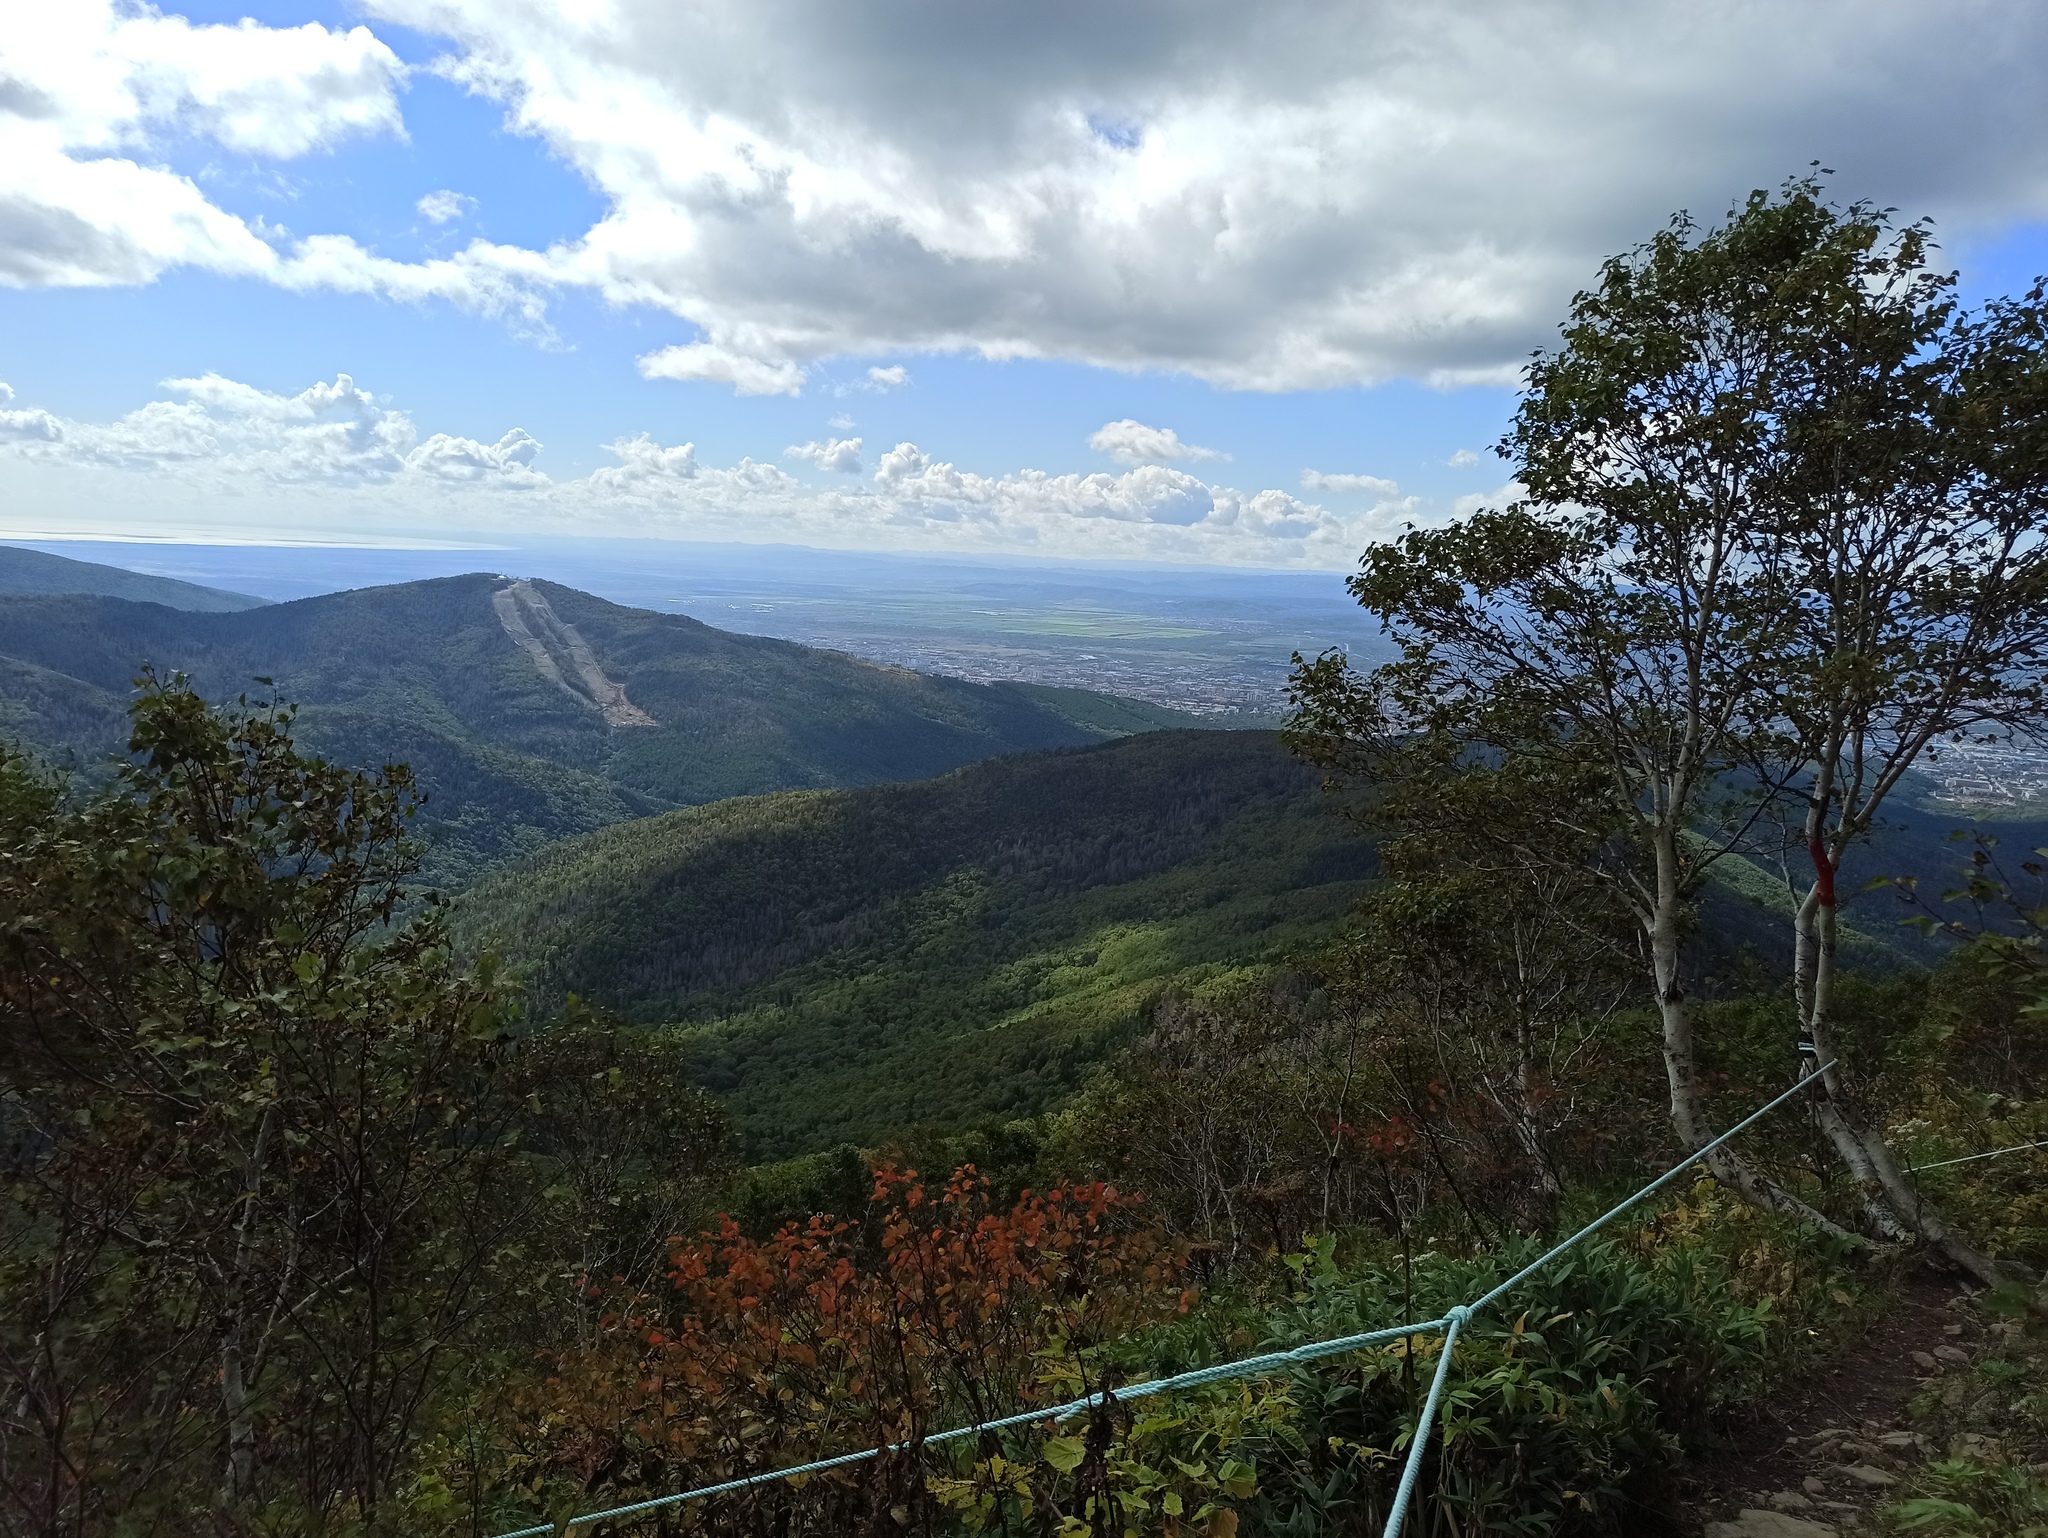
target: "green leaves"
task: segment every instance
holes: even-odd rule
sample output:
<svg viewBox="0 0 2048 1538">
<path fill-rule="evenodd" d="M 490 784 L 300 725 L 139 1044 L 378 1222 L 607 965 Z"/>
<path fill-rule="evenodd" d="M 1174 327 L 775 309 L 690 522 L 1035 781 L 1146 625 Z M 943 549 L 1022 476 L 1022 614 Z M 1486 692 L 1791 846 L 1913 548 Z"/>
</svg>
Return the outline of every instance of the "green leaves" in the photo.
<svg viewBox="0 0 2048 1538">
<path fill-rule="evenodd" d="M 1043 1456 L 1052 1467 L 1064 1473 L 1069 1473 L 1078 1468 L 1088 1454 L 1085 1438 L 1074 1436 L 1059 1436 L 1046 1439 L 1043 1449 Z"/>
<path fill-rule="evenodd" d="M 62 800 L 7 763 L 0 775 L 0 1094 L 53 1130 L 9 1175 L 0 1239 L 18 1263 L 0 1272 L 1 1358 L 34 1338 L 70 1443 L 0 1417 L 9 1467 L 62 1483 L 87 1526 L 111 1527 L 163 1503 L 204 1510 L 222 1489 L 277 1508 L 343 1503 L 366 1521 L 451 1370 L 450 1346 L 474 1335 L 475 1294 L 520 1199 L 502 1164 L 493 1060 L 509 1014 L 501 997 L 452 970 L 436 906 L 396 923 L 418 853 L 402 833 L 411 780 L 403 769 L 361 776 L 298 752 L 287 708 L 210 709 L 181 681 L 146 678 L 134 711 L 135 762 L 98 795 Z M 225 1477 L 213 1449 L 241 1449 Z M 279 1449 L 323 1447 L 312 1464 Z"/>
<path fill-rule="evenodd" d="M 1256 1491 L 1258 1482 L 1256 1468 L 1250 1464 L 1234 1459 L 1225 1459 L 1219 1466 L 1216 1476 L 1217 1482 L 1225 1494 L 1236 1500 L 1248 1500 Z"/>
</svg>

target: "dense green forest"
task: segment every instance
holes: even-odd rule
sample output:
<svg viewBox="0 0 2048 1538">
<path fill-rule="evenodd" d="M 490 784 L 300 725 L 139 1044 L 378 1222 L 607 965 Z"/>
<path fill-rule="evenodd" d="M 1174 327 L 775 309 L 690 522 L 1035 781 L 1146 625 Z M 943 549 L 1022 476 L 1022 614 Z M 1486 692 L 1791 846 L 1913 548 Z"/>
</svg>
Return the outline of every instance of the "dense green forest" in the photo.
<svg viewBox="0 0 2048 1538">
<path fill-rule="evenodd" d="M 1382 1533 L 1405 1468 L 1417 1474 L 1409 1537 L 2024 1535 L 2048 1531 L 2048 863 L 2019 828 L 1946 830 L 1913 796 L 1913 768 L 1936 743 L 2035 730 L 2048 707 L 2048 298 L 1955 308 L 1919 230 L 1799 181 L 1707 230 L 1683 220 L 1605 268 L 1529 376 L 1505 449 L 1530 497 L 1367 547 L 1351 590 L 1385 622 L 1394 660 L 1299 659 L 1284 734 L 1164 733 L 990 760 L 917 783 L 787 791 L 622 822 L 531 854 L 451 904 L 429 889 L 415 773 L 326 762 L 288 707 L 158 677 L 128 706 L 128 755 L 108 775 L 67 777 L 12 749 L 0 771 L 0 1533 L 65 1538 L 204 1532 L 226 1538 L 484 1538 L 717 1484 L 721 1493 L 577 1526 L 606 1537 L 1282 1538 Z M 685 675 L 633 650 L 733 640 L 483 581 L 409 589 L 423 604 L 470 592 L 500 624 L 478 697 L 498 699 L 511 652 L 599 743 L 671 719 Z M 1471 1313 L 1454 1315 L 1675 1162 L 1678 1182 Z M 1261 1370 L 1142 1399 L 1118 1388 L 1256 1358 Z M 344 659 L 353 688 L 403 664 L 396 644 Z M 938 694 L 963 722 L 1024 694 Z M 1725 1146 L 1716 1135 L 1796 1087 L 1799 1098 Z"/>
<path fill-rule="evenodd" d="M 133 681 L 144 666 L 187 674 L 210 699 L 277 692 L 301 706 L 300 734 L 342 763 L 409 763 L 425 793 L 423 824 L 433 830 L 432 875 L 450 885 L 547 840 L 679 806 L 771 790 L 852 785 L 931 775 L 995 753 L 1089 743 L 1122 732 L 1191 722 L 1171 711 L 1077 691 L 982 685 L 928 676 L 780 641 L 720 632 L 688 618 L 626 608 L 563 587 L 476 575 L 340 593 L 233 613 L 195 613 L 105 596 L 0 597 L 0 719 L 15 739 L 58 761 L 93 767 L 119 746 Z"/>
<path fill-rule="evenodd" d="M 1162 993 L 1275 966 L 1337 926 L 1373 872 L 1369 844 L 1325 813 L 1314 772 L 1287 756 L 1272 733 L 1153 733 L 1091 749 L 995 759 L 925 783 L 742 799 L 619 826 L 561 844 L 486 879 L 460 903 L 456 935 L 530 977 L 543 1007 L 571 992 L 640 1024 L 673 1026 L 692 1078 L 730 1105 L 757 1159 L 875 1141 L 914 1122 L 944 1126 L 1036 1115 L 1070 1095 L 1099 1060 L 1130 1037 Z"/>
<path fill-rule="evenodd" d="M 1035 1116 L 899 1129 L 875 1143 L 748 1170 L 727 1108 L 687 1081 L 697 1059 L 686 1034 L 637 1028 L 460 964 L 439 903 L 401 913 L 420 851 L 406 836 L 407 775 L 364 776 L 303 757 L 274 711 L 216 712 L 173 688 L 139 703 L 133 765 L 106 791 L 66 790 L 18 756 L 0 766 L 0 897 L 8 1154 L 0 1363 L 8 1374 L 0 1530 L 39 1535 L 170 1532 L 481 1535 L 1080 1391 L 1433 1313 L 1475 1293 L 1668 1158 L 1668 1138 L 1640 1086 L 1658 1073 L 1655 1018 L 1630 1004 L 1628 955 L 1581 892 L 1482 897 L 1405 855 L 1340 932 L 1302 933 L 1280 964 L 1219 968 L 1156 993 L 1135 1038 L 1062 1107 Z M 1882 1315 L 1900 1263 L 1751 1207 L 1706 1179 L 1540 1279 L 1463 1339 L 1427 1502 L 1474 1532 L 1631 1531 L 1673 1505 L 1684 1454 L 1725 1440 L 1740 1413 Z M 1429 1342 L 1185 1396 L 1169 1413 L 1109 1416 L 1085 1435 L 1024 1431 L 976 1457 L 928 1452 L 863 1477 L 761 1491 L 662 1519 L 670 1532 L 1019 1531 L 1071 1531 L 1105 1501 L 1142 1532 L 1373 1531 L 1389 1493 Z M 1838 1014 L 1846 1048 L 1912 1157 L 1930 1161 L 2045 1136 L 2039 950 L 1978 942 L 1937 971 L 1850 982 Z M 2035 1487 L 2005 1478 L 2035 1425 L 2036 1360 L 2019 1315 L 1964 1339 L 1971 1376 L 1922 1423 L 1976 1451 L 1926 1471 L 1921 1509 L 2020 1513 Z M 2048 1262 L 2048 1216 L 2025 1156 L 1948 1168 L 1924 1185 L 2017 1267 Z M 1702 1008 L 1714 1117 L 1727 1122 L 1771 1090 L 1789 1004 L 1767 986 Z M 1748 1155 L 1846 1216 L 1855 1206 L 1795 1116 L 1748 1140 Z M 1266 776 L 1299 781 L 1261 733 L 1216 737 Z M 1170 736 L 1051 759 L 1115 763 Z M 1544 941 L 1545 973 L 1515 972 L 1516 942 Z M 893 1065 L 910 1111 L 920 1068 L 909 1054 Z M 1537 1044 L 1505 1027 L 1534 1001 Z"/>
<path fill-rule="evenodd" d="M 1059 1105 L 1151 1016 L 1158 1000 L 1282 974 L 1343 926 L 1377 869 L 1368 834 L 1335 818 L 1315 775 L 1266 732 L 1152 733 L 1089 749 L 997 759 L 928 782 L 743 799 L 632 822 L 555 845 L 482 880 L 456 907 L 454 935 L 527 980 L 543 1010 L 572 994 L 641 1025 L 667 1028 L 696 1083 L 719 1094 L 737 1119 L 753 1162 L 875 1142 L 915 1124 L 936 1132 L 1036 1115 Z M 1699 963 L 1734 984 L 1789 948 L 1782 932 L 1797 902 L 1781 854 L 1758 839 L 1749 858 L 1724 863 L 1700 895 L 1716 942 Z M 1952 837 L 1965 818 L 1905 803 L 1844 871 L 1844 885 L 1883 875 L 1940 888 L 1966 856 Z M 1939 957 L 1945 947 L 1901 923 L 1914 913 L 1889 889 L 1857 894 L 1844 903 L 1843 954 L 1880 973 Z M 1972 831 L 2020 842 L 2027 825 L 1976 822 Z"/>
</svg>

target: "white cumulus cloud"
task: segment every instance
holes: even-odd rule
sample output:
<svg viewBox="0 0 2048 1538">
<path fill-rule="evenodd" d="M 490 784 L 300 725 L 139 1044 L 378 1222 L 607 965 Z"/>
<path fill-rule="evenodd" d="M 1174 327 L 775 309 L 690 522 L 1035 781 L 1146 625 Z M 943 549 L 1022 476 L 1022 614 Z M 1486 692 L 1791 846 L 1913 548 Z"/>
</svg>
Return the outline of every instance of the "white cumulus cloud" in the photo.
<svg viewBox="0 0 2048 1538">
<path fill-rule="evenodd" d="M 493 444 L 485 444 L 473 439 L 437 433 L 418 445 L 405 457 L 407 470 L 446 481 L 475 483 L 490 482 L 509 487 L 530 487 L 548 484 L 548 477 L 532 468 L 532 462 L 543 446 L 523 429 L 512 428 Z"/>
<path fill-rule="evenodd" d="M 1332 493 L 1364 493 L 1384 499 L 1397 497 L 1400 489 L 1396 481 L 1365 474 L 1326 473 L 1304 468 L 1299 481 L 1304 490 Z"/>
<path fill-rule="evenodd" d="M 15 443 L 45 443 L 57 441 L 62 435 L 62 426 L 52 414 L 39 409 L 21 410 L 6 409 L 16 394 L 10 385 L 0 380 L 0 445 Z"/>
<path fill-rule="evenodd" d="M 344 372 L 293 395 L 276 394 L 215 374 L 163 381 L 174 398 L 154 400 L 106 424 L 64 420 L 42 410 L 0 411 L 0 446 L 42 464 L 142 472 L 176 485 L 238 490 L 250 482 L 327 486 L 385 485 L 403 481 L 472 483 L 514 490 L 546 485 L 549 479 L 531 465 L 541 445 L 517 427 L 491 445 L 438 432 L 422 443 L 410 415 L 382 403 Z"/>
<path fill-rule="evenodd" d="M 1093 519 L 1185 526 L 1198 524 L 1216 510 L 1216 494 L 1204 482 L 1187 473 L 1156 465 L 1141 466 L 1122 475 L 1051 474 L 1031 469 L 995 478 L 962 471 L 949 462 L 936 462 L 912 443 L 900 443 L 882 458 L 875 479 L 897 497 L 931 506 L 957 517 L 1018 518 L 1033 522 L 1050 515 L 1076 520 Z"/>
<path fill-rule="evenodd" d="M 1469 468 L 1480 464 L 1480 456 L 1474 451 L 1467 449 L 1459 449 L 1452 453 L 1445 463 L 1452 468 Z"/>
<path fill-rule="evenodd" d="M 417 200 L 416 209 L 428 221 L 437 225 L 447 223 L 463 217 L 467 211 L 475 206 L 475 199 L 452 190 L 442 189 L 427 193 Z"/>
<path fill-rule="evenodd" d="M 834 437 L 823 441 L 813 441 L 800 445 L 793 445 L 784 451 L 787 456 L 811 461 L 822 470 L 852 474 L 862 470 L 862 438 L 841 439 Z"/>
<path fill-rule="evenodd" d="M 105 0 L 65 0 L 0 24 L 0 281 L 16 286 L 140 283 L 175 265 L 194 265 L 234 275 L 281 278 L 287 263 L 244 221 L 219 209 L 190 179 L 162 167 L 157 143 L 180 135 L 210 140 L 233 152 L 278 159 L 301 156 L 356 135 L 401 131 L 397 91 L 407 72 L 395 53 L 364 26 L 335 31 L 321 26 L 195 25 L 181 17 Z"/>
<path fill-rule="evenodd" d="M 0 409 L 0 443 L 54 443 L 62 438 L 62 426 L 53 415 L 44 410 L 26 410 L 20 411 Z"/>
<path fill-rule="evenodd" d="M 607 447 L 621 462 L 618 466 L 601 467 L 586 478 L 590 487 L 599 494 L 633 499 L 658 492 L 661 488 L 696 480 L 700 473 L 693 442 L 665 448 L 644 434 L 631 439 L 619 439 Z"/>
<path fill-rule="evenodd" d="M 800 394 L 804 376 L 803 368 L 785 360 L 765 361 L 708 341 L 670 347 L 641 357 L 638 361 L 639 372 L 648 379 L 697 380 L 732 384 L 739 395 Z"/>
<path fill-rule="evenodd" d="M 875 481 L 884 485 L 893 486 L 920 476 L 930 467 L 931 461 L 914 443 L 901 442 L 882 455 L 874 476 Z"/>
<path fill-rule="evenodd" d="M 870 367 L 867 371 L 867 377 L 870 387 L 878 391 L 886 391 L 901 387 L 909 381 L 908 370 L 900 364 L 886 367 Z"/>
<path fill-rule="evenodd" d="M 1106 424 L 1090 436 L 1089 446 L 1098 452 L 1106 453 L 1119 463 L 1129 465 L 1170 463 L 1176 461 L 1224 459 L 1228 457 L 1213 449 L 1185 443 L 1173 429 L 1152 427 L 1127 418 Z"/>
</svg>

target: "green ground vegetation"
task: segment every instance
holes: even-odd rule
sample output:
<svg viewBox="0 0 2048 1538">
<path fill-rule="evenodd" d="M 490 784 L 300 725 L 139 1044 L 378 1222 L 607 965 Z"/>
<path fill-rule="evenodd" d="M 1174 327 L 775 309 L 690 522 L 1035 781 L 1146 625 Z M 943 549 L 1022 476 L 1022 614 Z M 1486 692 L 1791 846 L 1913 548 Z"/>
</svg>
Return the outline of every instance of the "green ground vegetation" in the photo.
<svg viewBox="0 0 2048 1538">
<path fill-rule="evenodd" d="M 1070 1096 L 1097 1062 L 1137 1031 L 1162 993 L 1275 966 L 1338 926 L 1374 871 L 1368 843 L 1324 813 L 1314 775 L 1284 754 L 1272 733 L 1155 732 L 1084 750 L 993 760 L 923 783 L 736 800 L 619 826 L 557 845 L 482 882 L 460 904 L 457 934 L 531 980 L 543 1008 L 571 992 L 635 1022 L 671 1028 L 698 1081 L 731 1106 L 757 1159 L 875 1140 L 916 1121 L 955 1127 L 980 1118 L 1032 1116 Z"/>
</svg>

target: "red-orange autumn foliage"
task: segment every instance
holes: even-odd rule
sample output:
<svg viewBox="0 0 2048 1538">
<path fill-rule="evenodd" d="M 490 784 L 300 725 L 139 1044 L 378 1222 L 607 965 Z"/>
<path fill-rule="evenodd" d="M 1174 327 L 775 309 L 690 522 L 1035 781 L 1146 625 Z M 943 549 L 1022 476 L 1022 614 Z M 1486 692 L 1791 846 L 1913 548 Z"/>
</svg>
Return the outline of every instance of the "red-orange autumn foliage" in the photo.
<svg viewBox="0 0 2048 1538">
<path fill-rule="evenodd" d="M 994 1207 L 988 1183 L 969 1165 L 934 1192 L 915 1173 L 885 1166 L 876 1172 L 873 1202 L 863 1225 L 821 1216 L 755 1242 L 730 1222 L 695 1242 L 674 1241 L 668 1287 L 618 1301 L 595 1345 L 557 1363 L 542 1423 L 546 1461 L 595 1501 L 634 1500 L 919 1436 L 951 1425 L 1010 1413 L 1096 1387 L 1089 1348 L 1185 1308 L 1179 1264 L 1135 1197 L 1101 1184 L 1026 1193 L 1006 1212 Z M 939 1514 L 923 1477 L 934 1452 L 890 1455 L 792 1485 L 780 1481 L 669 1511 L 665 1531 L 899 1533 L 936 1526 Z"/>
</svg>

